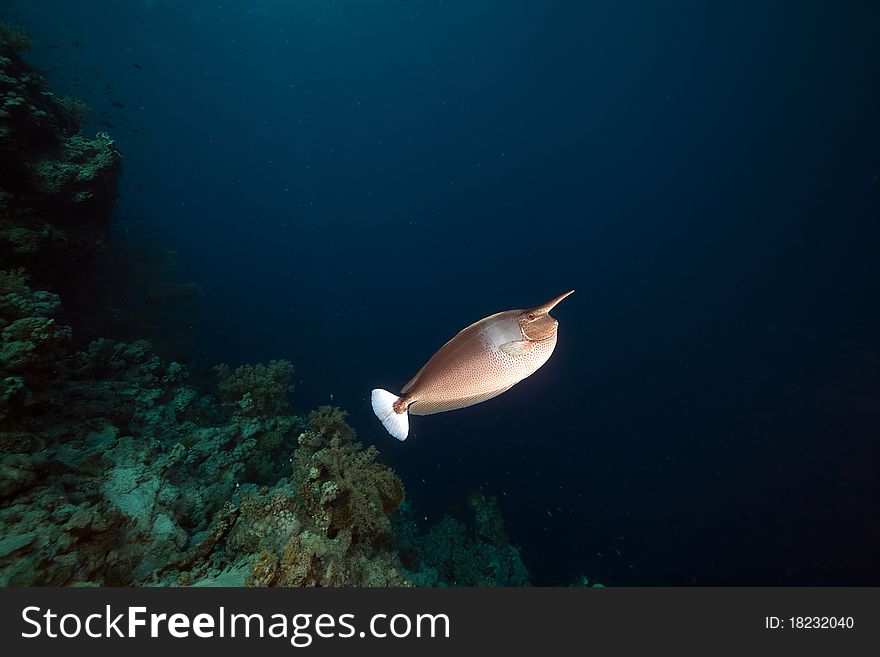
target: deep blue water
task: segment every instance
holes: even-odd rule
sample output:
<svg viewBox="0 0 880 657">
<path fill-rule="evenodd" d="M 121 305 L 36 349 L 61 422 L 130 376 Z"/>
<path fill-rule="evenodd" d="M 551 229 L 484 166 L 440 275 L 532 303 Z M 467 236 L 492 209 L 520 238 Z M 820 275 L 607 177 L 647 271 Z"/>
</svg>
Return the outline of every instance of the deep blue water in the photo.
<svg viewBox="0 0 880 657">
<path fill-rule="evenodd" d="M 880 584 L 880 38 L 880 8 L 865 2 L 441 2 L 283 1 L 5 0 L 3 16 L 26 23 L 36 43 L 29 60 L 51 70 L 53 84 L 94 107 L 88 130 L 109 130 L 125 157 L 116 230 L 171 247 L 204 294 L 194 366 L 287 358 L 297 367 L 295 405 L 300 411 L 331 400 L 347 409 L 362 441 L 376 444 L 405 480 L 410 501 L 428 518 L 456 509 L 475 487 L 497 497 L 536 584 L 564 584 L 583 572 L 608 584 Z M 457 330 L 494 311 L 536 305 L 572 287 L 578 292 L 553 311 L 561 323 L 557 352 L 541 371 L 496 400 L 457 412 L 411 420 L 412 436 L 402 445 L 385 434 L 369 407 L 369 390 L 378 386 L 396 390 Z"/>
</svg>

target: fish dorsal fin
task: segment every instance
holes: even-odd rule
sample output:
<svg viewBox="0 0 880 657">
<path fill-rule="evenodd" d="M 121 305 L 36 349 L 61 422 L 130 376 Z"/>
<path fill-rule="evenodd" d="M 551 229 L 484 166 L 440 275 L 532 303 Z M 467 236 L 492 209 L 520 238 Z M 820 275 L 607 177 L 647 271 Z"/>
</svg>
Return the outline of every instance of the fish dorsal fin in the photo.
<svg viewBox="0 0 880 657">
<path fill-rule="evenodd" d="M 478 330 L 481 325 L 503 313 L 499 312 L 477 321 L 462 330 L 444 344 L 412 378 L 401 389 L 401 393 L 405 394 L 412 388 L 423 373 L 433 361 L 441 355 L 448 358 L 451 349 L 455 348 L 450 346 L 460 337 L 464 337 L 464 334 Z M 466 343 L 463 339 L 459 344 L 462 346 Z"/>
<path fill-rule="evenodd" d="M 520 341 L 514 341 L 506 343 L 500 346 L 501 351 L 511 356 L 519 356 L 528 353 L 534 346 L 533 342 L 529 340 L 522 340 Z"/>
</svg>

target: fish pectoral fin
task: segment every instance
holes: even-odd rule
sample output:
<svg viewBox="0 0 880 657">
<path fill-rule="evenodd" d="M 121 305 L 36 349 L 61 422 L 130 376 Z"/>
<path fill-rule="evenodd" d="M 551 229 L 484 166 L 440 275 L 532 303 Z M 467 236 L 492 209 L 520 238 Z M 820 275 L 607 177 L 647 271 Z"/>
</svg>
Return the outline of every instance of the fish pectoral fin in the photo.
<svg viewBox="0 0 880 657">
<path fill-rule="evenodd" d="M 518 356 L 529 352 L 534 346 L 534 342 L 527 340 L 520 341 L 515 341 L 506 343 L 501 345 L 500 348 L 503 352 L 511 356 Z"/>
</svg>

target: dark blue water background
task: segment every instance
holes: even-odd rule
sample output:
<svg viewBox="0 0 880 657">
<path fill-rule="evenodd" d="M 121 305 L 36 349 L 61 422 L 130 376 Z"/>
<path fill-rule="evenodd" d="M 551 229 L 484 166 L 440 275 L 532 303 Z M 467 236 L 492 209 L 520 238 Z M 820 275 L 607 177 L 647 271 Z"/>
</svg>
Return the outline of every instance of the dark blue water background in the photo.
<svg viewBox="0 0 880 657">
<path fill-rule="evenodd" d="M 37 43 L 29 59 L 46 68 L 58 89 L 86 100 L 94 109 L 87 128 L 112 132 L 125 156 L 116 232 L 162 242 L 174 251 L 205 295 L 194 368 L 288 357 L 297 367 L 295 405 L 300 411 L 331 400 L 348 409 L 361 440 L 375 444 L 400 472 L 419 515 L 433 519 L 460 506 L 476 487 L 499 497 L 512 540 L 521 545 L 535 584 L 564 584 L 583 572 L 608 584 L 880 584 L 880 226 L 880 15 L 876 4 L 855 2 L 374 2 L 6 0 L 4 17 L 26 23 Z M 497 310 L 537 304 L 572 287 L 578 291 L 553 312 L 560 322 L 558 351 L 535 376 L 494 401 L 455 413 L 411 420 L 411 438 L 401 445 L 384 433 L 368 407 L 371 387 L 399 388 L 436 348 L 462 327 Z"/>
</svg>

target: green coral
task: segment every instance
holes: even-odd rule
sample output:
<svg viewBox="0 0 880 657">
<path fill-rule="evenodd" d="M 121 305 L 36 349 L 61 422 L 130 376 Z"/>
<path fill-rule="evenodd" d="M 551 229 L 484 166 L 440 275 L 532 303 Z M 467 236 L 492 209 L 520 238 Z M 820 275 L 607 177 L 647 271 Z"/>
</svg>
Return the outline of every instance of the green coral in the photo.
<svg viewBox="0 0 880 657">
<path fill-rule="evenodd" d="M 11 270 L 0 270 L 0 296 L 4 296 L 10 294 L 22 295 L 30 292 L 27 282 L 29 278 L 24 268 L 20 268 Z"/>
<path fill-rule="evenodd" d="M 63 263 L 72 263 L 80 279 L 83 268 L 77 257 L 98 253 L 105 248 L 112 204 L 115 200 L 122 159 L 112 139 L 102 132 L 90 139 L 80 133 L 80 124 L 87 108 L 81 101 L 57 96 L 49 87 L 42 75 L 16 54 L 30 43 L 25 32 L 2 25 L 0 29 L 0 150 L 4 155 L 0 160 L 0 259 L 11 265 L 26 265 L 36 279 L 63 281 Z"/>
<path fill-rule="evenodd" d="M 36 373 L 52 368 L 57 359 L 64 356 L 71 337 L 71 328 L 58 324 L 52 316 L 57 310 L 60 304 L 57 296 L 46 292 L 32 291 L 28 285 L 28 277 L 23 269 L 0 271 L 0 370 L 4 383 L 0 407 L 0 417 L 9 414 L 9 405 L 24 387 L 22 375 L 26 374 L 29 382 L 42 377 Z"/>
<path fill-rule="evenodd" d="M 30 49 L 32 45 L 31 39 L 25 27 L 21 25 L 14 27 L 4 22 L 0 22 L 0 51 L 7 50 L 20 52 L 24 52 Z"/>
<path fill-rule="evenodd" d="M 285 398 L 294 388 L 290 381 L 294 371 L 293 365 L 287 360 L 273 360 L 266 364 L 244 365 L 232 370 L 225 364 L 218 364 L 214 369 L 219 378 L 219 389 L 224 406 L 237 415 L 254 417 L 289 413 L 290 408 Z"/>
<path fill-rule="evenodd" d="M 302 422 L 292 415 L 286 397 L 294 388 L 289 382 L 294 370 L 290 361 L 274 360 L 266 364 L 244 365 L 233 370 L 223 363 L 214 368 L 219 378 L 218 388 L 223 406 L 233 417 L 239 419 L 242 427 L 242 438 L 248 441 L 252 447 L 253 457 L 248 460 L 247 477 L 251 481 L 268 483 L 277 480 L 285 463 L 284 457 L 295 445 L 297 432 Z"/>
<path fill-rule="evenodd" d="M 508 541 L 496 499 L 475 491 L 468 497 L 468 505 L 474 513 L 474 525 L 470 528 L 459 519 L 448 515 L 423 534 L 419 531 L 411 510 L 407 508 L 398 520 L 395 535 L 397 548 L 401 554 L 407 576 L 418 586 L 529 586 L 528 572 L 522 560 L 519 549 Z"/>
<path fill-rule="evenodd" d="M 485 495 L 479 491 L 474 491 L 467 498 L 468 505 L 474 513 L 475 526 L 477 535 L 481 540 L 497 545 L 505 545 L 509 542 L 505 531 L 502 517 L 498 509 L 497 498 Z"/>
<path fill-rule="evenodd" d="M 65 114 L 69 117 L 71 121 L 77 125 L 81 125 L 91 112 L 91 108 L 83 101 L 77 98 L 66 96 L 57 97 L 58 102 L 62 108 Z M 107 134 L 99 132 L 97 136 L 101 137 Z"/>
<path fill-rule="evenodd" d="M 64 141 L 60 150 L 49 153 L 29 163 L 31 177 L 41 193 L 69 204 L 87 204 L 105 198 L 107 191 L 102 184 L 107 180 L 107 173 L 118 170 L 122 159 L 113 140 L 106 133 L 100 132 L 91 140 L 80 134 L 74 134 Z M 111 179 L 115 185 L 115 175 Z"/>
<path fill-rule="evenodd" d="M 54 359 L 65 354 L 65 343 L 70 340 L 71 332 L 69 327 L 58 325 L 54 319 L 42 317 L 28 317 L 17 320 L 3 329 L 0 344 L 0 362 L 3 368 L 11 372 L 19 372 L 28 368 L 38 368 L 43 369 L 51 365 Z"/>
<path fill-rule="evenodd" d="M 27 285 L 28 277 L 23 268 L 15 270 L 0 271 L 0 328 L 4 328 L 11 323 L 24 318 L 37 317 L 53 317 L 60 307 L 60 298 L 56 295 L 46 291 L 34 291 Z"/>
</svg>

